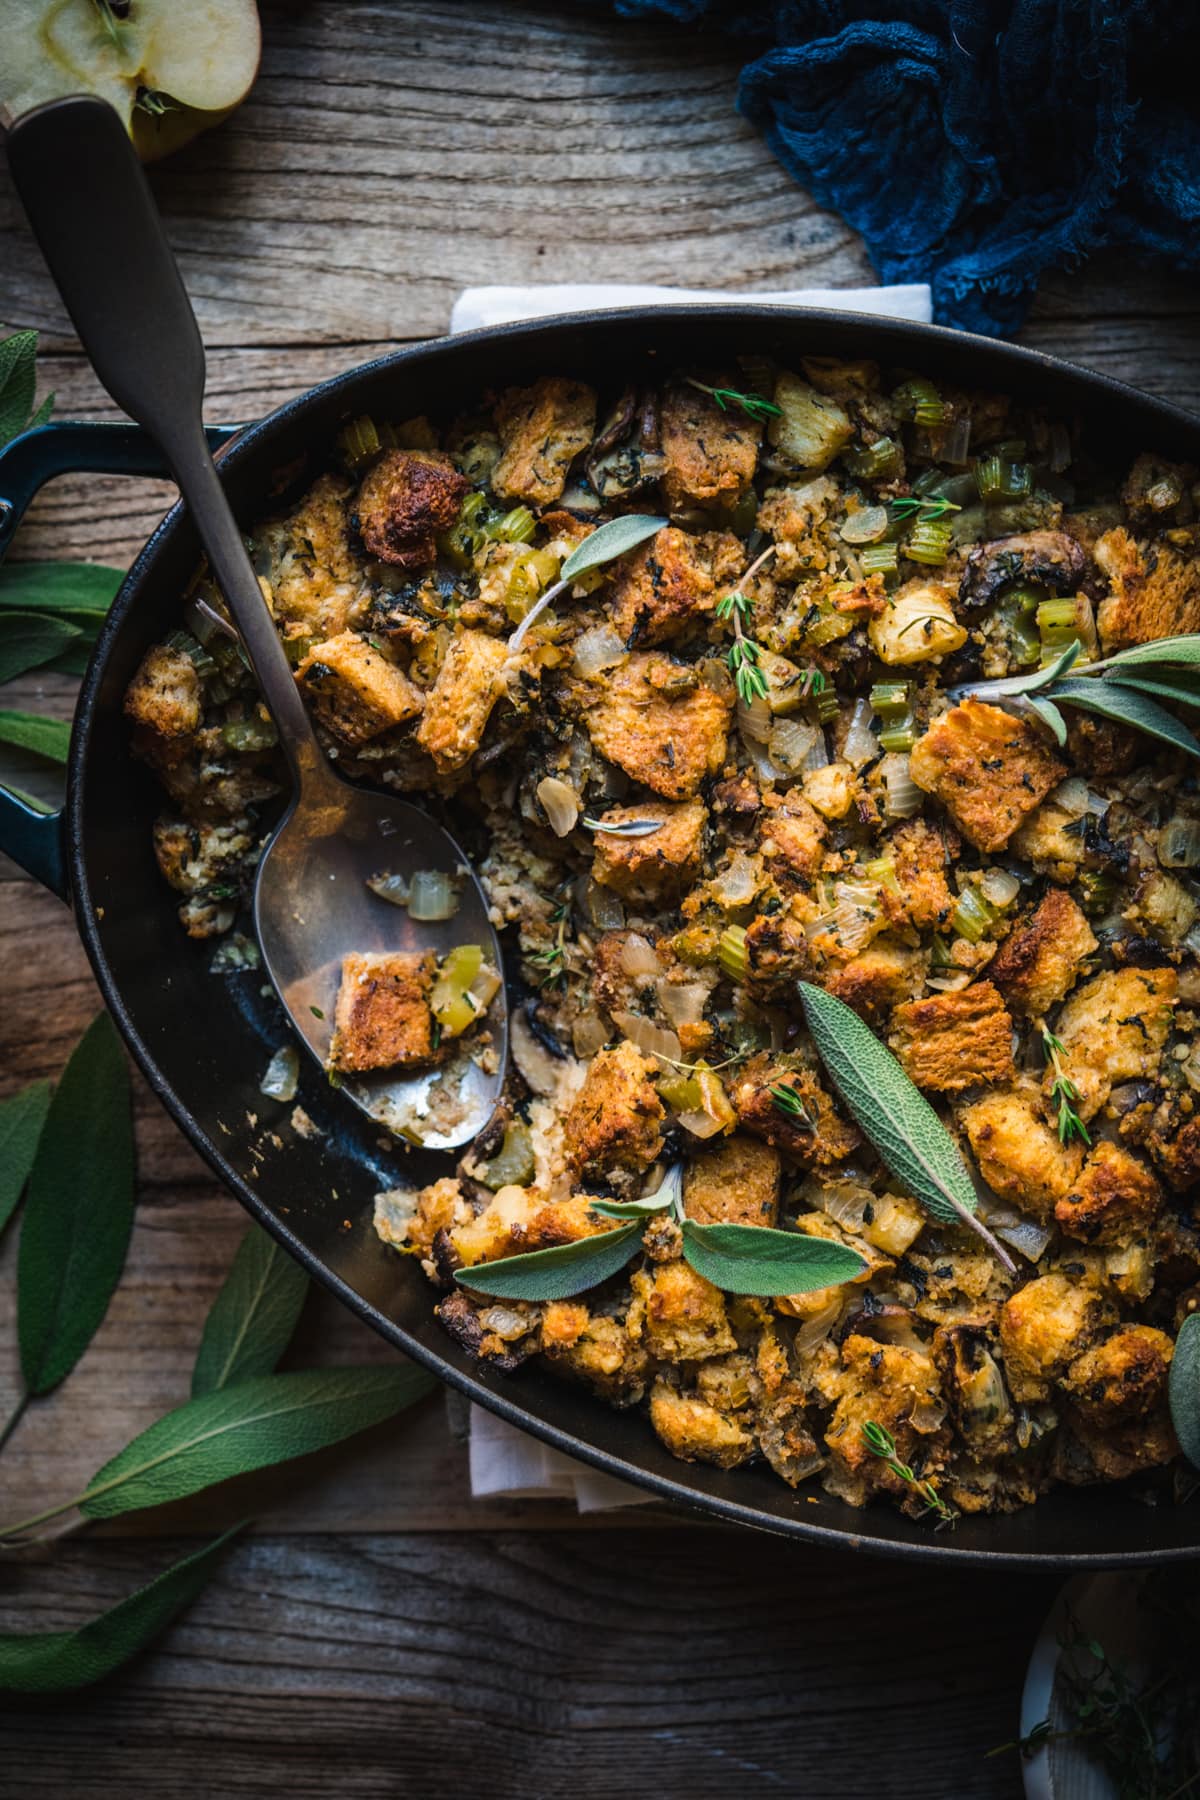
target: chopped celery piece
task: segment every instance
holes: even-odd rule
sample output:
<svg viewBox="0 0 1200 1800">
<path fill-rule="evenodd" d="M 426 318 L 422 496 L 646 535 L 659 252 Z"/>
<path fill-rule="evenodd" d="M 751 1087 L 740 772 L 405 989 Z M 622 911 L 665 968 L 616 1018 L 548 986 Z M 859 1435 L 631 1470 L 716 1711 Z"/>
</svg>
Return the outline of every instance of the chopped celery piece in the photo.
<svg viewBox="0 0 1200 1800">
<path fill-rule="evenodd" d="M 506 1126 L 502 1146 L 495 1156 L 480 1169 L 480 1177 L 485 1185 L 494 1191 L 508 1185 L 525 1186 L 532 1181 L 535 1171 L 535 1161 L 529 1126 L 520 1120 L 512 1120 Z"/>
<path fill-rule="evenodd" d="M 903 472 L 903 455 L 900 448 L 892 438 L 882 437 L 870 445 L 847 453 L 844 459 L 847 470 L 854 479 L 861 481 L 881 481 L 898 477 Z"/>
<path fill-rule="evenodd" d="M 901 418 L 910 419 L 919 425 L 929 427 L 938 426 L 944 423 L 946 414 L 945 406 L 936 388 L 928 379 L 921 377 L 911 377 L 894 390 L 891 399 Z"/>
<path fill-rule="evenodd" d="M 859 559 L 865 575 L 878 574 L 885 576 L 896 573 L 898 568 L 898 550 L 896 542 L 885 542 L 864 547 L 859 554 Z"/>
<path fill-rule="evenodd" d="M 694 924 L 678 933 L 672 941 L 672 946 L 679 960 L 688 966 L 697 967 L 712 963 L 718 959 L 721 933 L 714 925 Z"/>
<path fill-rule="evenodd" d="M 928 565 L 940 565 L 946 561 L 952 543 L 953 529 L 951 522 L 943 519 L 928 519 L 918 518 L 914 525 L 904 546 L 904 554 L 911 560 Z"/>
<path fill-rule="evenodd" d="M 357 470 L 373 459 L 384 448 L 395 444 L 395 434 L 386 424 L 381 430 L 369 415 L 362 415 L 348 424 L 341 433 L 338 440 L 339 446 L 351 470 Z"/>
<path fill-rule="evenodd" d="M 246 719 L 229 721 L 222 726 L 221 735 L 224 742 L 230 749 L 241 752 L 260 751 L 273 747 L 278 741 L 276 729 L 271 721 L 255 716 Z"/>
<path fill-rule="evenodd" d="M 967 886 L 959 896 L 951 920 L 951 928 L 955 935 L 975 944 L 979 942 L 995 921 L 997 912 L 974 886 Z"/>
<path fill-rule="evenodd" d="M 1100 918 L 1114 910 L 1119 894 L 1118 882 L 1107 872 L 1086 871 L 1078 878 L 1078 885 L 1081 908 L 1089 918 Z"/>
<path fill-rule="evenodd" d="M 915 742 L 915 720 L 912 708 L 910 683 L 902 682 L 886 682 L 873 685 L 869 695 L 869 706 L 884 724 L 878 739 L 884 751 L 895 752 L 910 750 Z"/>
<path fill-rule="evenodd" d="M 702 1105 L 702 1095 L 700 1086 L 694 1075 L 675 1073 L 660 1080 L 658 1086 L 659 1097 L 675 1112 L 686 1112 L 700 1109 Z"/>
<path fill-rule="evenodd" d="M 483 528 L 486 536 L 497 541 L 515 543 L 532 541 L 536 528 L 536 519 L 530 509 L 524 506 L 518 506 L 500 517 L 485 524 Z"/>
<path fill-rule="evenodd" d="M 470 1026 L 483 1009 L 473 987 L 483 968 L 483 949 L 478 945 L 460 945 L 451 950 L 440 966 L 430 999 L 431 1010 L 445 1038 L 458 1036 Z"/>
<path fill-rule="evenodd" d="M 1016 499 L 1027 497 L 1033 490 L 1033 469 L 1027 464 L 994 452 L 979 460 L 976 466 L 975 477 L 980 497 L 985 500 Z"/>
<path fill-rule="evenodd" d="M 1091 604 L 1087 597 L 1079 595 L 1044 599 L 1036 607 L 1036 620 L 1041 646 L 1041 663 L 1044 668 L 1057 660 L 1072 642 L 1080 646 L 1076 661 L 1077 665 L 1093 660 L 1097 643 Z"/>
<path fill-rule="evenodd" d="M 723 972 L 732 980 L 740 983 L 746 979 L 749 964 L 746 946 L 746 930 L 740 925 L 730 925 L 724 929 L 719 940 L 718 957 Z"/>
</svg>

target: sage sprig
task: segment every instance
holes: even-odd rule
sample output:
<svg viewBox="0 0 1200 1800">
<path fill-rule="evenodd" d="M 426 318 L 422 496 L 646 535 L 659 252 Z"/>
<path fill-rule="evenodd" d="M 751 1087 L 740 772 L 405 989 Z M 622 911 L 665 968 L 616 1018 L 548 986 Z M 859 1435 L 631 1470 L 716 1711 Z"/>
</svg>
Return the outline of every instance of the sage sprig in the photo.
<svg viewBox="0 0 1200 1800">
<path fill-rule="evenodd" d="M 1178 1333 L 1169 1373 L 1168 1394 L 1172 1424 L 1184 1455 L 1195 1469 L 1200 1470 L 1200 1313 L 1194 1312 L 1185 1317 Z"/>
<path fill-rule="evenodd" d="M 0 1232 L 4 1229 L 19 1203 L 29 1176 L 50 1103 L 51 1083 L 43 1079 L 31 1083 L 0 1103 Z"/>
<path fill-rule="evenodd" d="M 28 751 L 53 763 L 65 765 L 68 759 L 72 727 L 60 721 L 14 710 L 0 710 L 0 742 Z"/>
<path fill-rule="evenodd" d="M 191 1390 L 193 1399 L 228 1386 L 234 1382 L 272 1372 L 290 1341 L 309 1288 L 309 1279 L 303 1267 L 260 1227 L 252 1224 L 242 1241 L 228 1275 L 208 1315 L 193 1371 Z"/>
<path fill-rule="evenodd" d="M 845 1104 L 890 1171 L 934 1218 L 944 1224 L 962 1224 L 978 1234 L 1011 1274 L 1016 1267 L 1003 1247 L 976 1216 L 977 1200 L 973 1184 L 959 1148 L 931 1106 L 894 1057 L 852 1009 L 824 990 L 802 981 L 799 986 L 808 1028 L 822 1061 Z"/>
<path fill-rule="evenodd" d="M 611 520 L 590 533 L 562 563 L 558 580 L 549 586 L 523 619 L 508 641 L 508 649 L 513 655 L 519 650 L 532 627 L 554 601 L 583 574 L 609 563 L 653 536 L 668 524 L 667 518 L 630 514 Z"/>
<path fill-rule="evenodd" d="M 0 342 L 0 447 L 26 431 L 45 423 L 53 407 L 54 395 L 49 395 L 35 410 L 36 358 L 38 335 L 34 330 L 18 331 Z"/>
<path fill-rule="evenodd" d="M 953 699 L 1010 700 L 1039 719 L 1062 745 L 1066 740 L 1066 726 L 1058 707 L 1066 705 L 1115 721 L 1200 758 L 1200 739 L 1160 702 L 1168 701 L 1200 710 L 1200 683 L 1184 672 L 1200 664 L 1200 635 L 1184 635 L 1130 647 L 1094 662 L 1080 663 L 1081 644 L 1076 639 L 1050 665 L 1026 675 L 964 685 L 950 691 Z"/>
<path fill-rule="evenodd" d="M 537 1301 L 571 1298 L 621 1271 L 636 1251 L 648 1217 L 669 1212 L 681 1228 L 683 1258 L 695 1271 L 727 1292 L 762 1297 L 804 1293 L 850 1281 L 866 1271 L 865 1260 L 838 1242 L 768 1227 L 731 1224 L 704 1225 L 686 1217 L 682 1197 L 682 1164 L 672 1164 L 656 1192 L 632 1202 L 590 1201 L 593 1212 L 625 1222 L 616 1229 L 571 1243 L 472 1266 L 458 1271 L 455 1278 L 463 1287 L 496 1297 Z"/>
</svg>

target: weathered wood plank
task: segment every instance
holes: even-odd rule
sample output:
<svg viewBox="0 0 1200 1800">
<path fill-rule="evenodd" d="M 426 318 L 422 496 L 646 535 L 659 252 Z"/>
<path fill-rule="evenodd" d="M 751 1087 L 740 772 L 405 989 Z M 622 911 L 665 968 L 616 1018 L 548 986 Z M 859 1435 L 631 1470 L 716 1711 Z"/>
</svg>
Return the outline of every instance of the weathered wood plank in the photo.
<svg viewBox="0 0 1200 1800">
<path fill-rule="evenodd" d="M 404 1792 L 439 1800 L 482 1786 L 496 1800 L 623 1796 L 648 1785 L 666 1800 L 745 1793 L 811 1796 L 816 1800 L 906 1800 L 914 1794 L 969 1800 L 1013 1800 L 1020 1782 L 1014 1757 L 987 1759 L 987 1751 L 1014 1736 L 1020 1677 L 1053 1584 L 1044 1577 L 992 1577 L 924 1570 L 919 1585 L 904 1567 L 802 1551 L 712 1528 L 683 1538 L 626 1531 L 600 1535 L 248 1539 L 235 1546 L 206 1594 L 133 1673 L 60 1705 L 23 1702 L 0 1714 L 0 1754 L 21 1773 L 22 1795 L 99 1800 L 137 1780 L 159 1796 L 348 1793 L 361 1800 Z M 5 1628 L 50 1628 L 78 1621 L 146 1578 L 149 1547 L 77 1544 L 57 1551 L 53 1579 L 34 1567 L 3 1570 Z"/>
</svg>

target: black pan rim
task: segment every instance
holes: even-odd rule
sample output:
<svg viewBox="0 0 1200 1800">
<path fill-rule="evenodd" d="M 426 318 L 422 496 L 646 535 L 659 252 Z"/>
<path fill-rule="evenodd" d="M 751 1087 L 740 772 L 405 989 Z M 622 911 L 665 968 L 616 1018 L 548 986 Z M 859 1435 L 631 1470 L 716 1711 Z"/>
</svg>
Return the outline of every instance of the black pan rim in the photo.
<svg viewBox="0 0 1200 1800">
<path fill-rule="evenodd" d="M 976 1568 L 1070 1571 L 1145 1566 L 1152 1562 L 1195 1560 L 1197 1547 L 1184 1545 L 1079 1553 L 957 1548 L 949 1536 L 902 1542 L 805 1519 L 772 1515 L 640 1467 L 550 1424 L 413 1338 L 355 1291 L 297 1238 L 232 1166 L 161 1072 L 126 1008 L 102 943 L 84 855 L 85 768 L 91 729 L 108 654 L 164 541 L 175 531 L 184 511 L 177 502 L 164 517 L 131 565 L 96 644 L 79 696 L 71 740 L 63 821 L 70 900 L 89 961 L 109 1010 L 151 1089 L 197 1152 L 253 1218 L 349 1309 L 399 1350 L 479 1405 L 573 1458 L 692 1513 L 786 1539 L 843 1550 L 853 1549 L 910 1563 L 936 1562 Z M 836 309 L 762 304 L 701 306 L 628 307 L 549 316 L 407 345 L 320 382 L 238 433 L 220 457 L 232 467 L 248 451 L 312 408 L 369 377 L 412 361 L 435 362 L 464 347 L 571 330 L 708 318 L 717 326 L 806 322 L 855 335 L 880 329 L 917 347 L 932 344 L 976 353 L 986 365 L 1038 372 L 1153 413 L 1170 429 L 1200 438 L 1200 420 L 1172 403 L 1043 351 L 920 322 Z"/>
</svg>

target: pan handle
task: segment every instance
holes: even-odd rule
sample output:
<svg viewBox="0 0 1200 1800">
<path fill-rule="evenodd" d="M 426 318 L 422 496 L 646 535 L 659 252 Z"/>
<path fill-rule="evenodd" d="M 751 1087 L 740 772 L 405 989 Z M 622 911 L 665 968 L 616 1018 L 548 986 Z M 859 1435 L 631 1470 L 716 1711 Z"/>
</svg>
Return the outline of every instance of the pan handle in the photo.
<svg viewBox="0 0 1200 1800">
<path fill-rule="evenodd" d="M 52 478 L 67 473 L 108 473 L 167 478 L 169 473 L 149 435 L 130 422 L 56 421 L 26 432 L 0 450 L 0 557 L 2 561 L 35 494 Z M 61 899 L 69 899 L 62 810 L 45 811 L 0 785 L 0 850 Z M 208 442 L 214 453 L 226 445 L 243 427 L 219 426 L 207 428 Z"/>
</svg>

